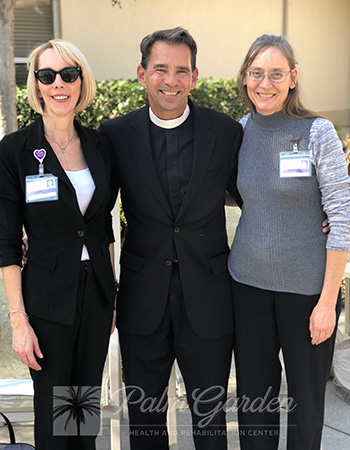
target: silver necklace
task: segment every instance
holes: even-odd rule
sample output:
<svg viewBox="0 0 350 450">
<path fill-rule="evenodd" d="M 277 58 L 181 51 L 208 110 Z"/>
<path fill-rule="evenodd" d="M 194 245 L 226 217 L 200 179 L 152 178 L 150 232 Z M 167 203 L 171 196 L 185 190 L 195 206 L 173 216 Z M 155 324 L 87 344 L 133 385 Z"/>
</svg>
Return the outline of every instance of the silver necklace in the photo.
<svg viewBox="0 0 350 450">
<path fill-rule="evenodd" d="M 47 139 L 48 138 L 60 148 L 62 154 L 65 155 L 66 155 L 66 150 L 69 145 L 73 139 L 74 137 L 74 132 L 73 135 L 66 144 L 65 146 L 62 146 L 53 139 L 53 138 L 46 134 Z"/>
</svg>

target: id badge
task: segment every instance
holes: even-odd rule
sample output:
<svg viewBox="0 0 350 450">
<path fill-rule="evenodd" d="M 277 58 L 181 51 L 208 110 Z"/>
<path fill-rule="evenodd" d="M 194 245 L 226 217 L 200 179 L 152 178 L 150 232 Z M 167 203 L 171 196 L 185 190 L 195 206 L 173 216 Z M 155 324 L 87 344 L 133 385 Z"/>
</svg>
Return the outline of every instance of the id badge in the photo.
<svg viewBox="0 0 350 450">
<path fill-rule="evenodd" d="M 26 194 L 26 203 L 40 202 L 47 201 L 51 201 L 58 200 L 58 181 L 57 177 L 52 174 L 45 174 L 43 175 L 36 175 L 26 176 L 25 180 Z"/>
<path fill-rule="evenodd" d="M 297 153 L 293 152 L 280 152 L 280 178 L 303 177 L 312 177 L 312 172 L 311 151 L 298 151 Z"/>
</svg>

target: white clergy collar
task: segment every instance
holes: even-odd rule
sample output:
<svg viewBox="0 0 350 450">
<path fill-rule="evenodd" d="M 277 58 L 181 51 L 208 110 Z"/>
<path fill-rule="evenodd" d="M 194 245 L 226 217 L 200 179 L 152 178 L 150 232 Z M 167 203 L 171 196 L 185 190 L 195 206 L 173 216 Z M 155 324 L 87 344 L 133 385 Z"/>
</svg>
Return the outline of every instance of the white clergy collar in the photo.
<svg viewBox="0 0 350 450">
<path fill-rule="evenodd" d="M 162 128 L 166 129 L 170 129 L 175 128 L 179 126 L 186 120 L 190 113 L 190 109 L 188 104 L 183 114 L 179 117 L 174 119 L 164 120 L 157 117 L 153 112 L 149 106 L 149 116 L 151 121 L 156 125 Z"/>
</svg>

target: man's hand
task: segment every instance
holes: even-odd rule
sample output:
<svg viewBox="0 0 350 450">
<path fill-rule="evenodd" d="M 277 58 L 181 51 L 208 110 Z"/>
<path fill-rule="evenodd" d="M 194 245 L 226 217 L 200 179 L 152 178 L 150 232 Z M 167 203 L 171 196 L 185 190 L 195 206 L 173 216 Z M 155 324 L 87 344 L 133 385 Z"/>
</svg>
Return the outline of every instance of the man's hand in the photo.
<svg viewBox="0 0 350 450">
<path fill-rule="evenodd" d="M 26 254 L 29 248 L 28 240 L 28 236 L 26 235 L 24 235 L 22 239 L 22 262 L 23 266 L 25 266 L 27 262 Z"/>
<path fill-rule="evenodd" d="M 230 192 L 226 191 L 225 196 L 225 206 L 237 206 L 237 204 L 233 198 L 229 193 Z"/>
<path fill-rule="evenodd" d="M 114 310 L 113 313 L 113 317 L 111 330 L 110 334 L 114 334 L 113 333 L 116 327 L 116 310 Z"/>
<path fill-rule="evenodd" d="M 323 226 L 322 230 L 324 234 L 328 234 L 330 231 L 329 222 L 328 224 L 328 219 L 325 219 L 322 223 L 322 228 Z"/>
</svg>

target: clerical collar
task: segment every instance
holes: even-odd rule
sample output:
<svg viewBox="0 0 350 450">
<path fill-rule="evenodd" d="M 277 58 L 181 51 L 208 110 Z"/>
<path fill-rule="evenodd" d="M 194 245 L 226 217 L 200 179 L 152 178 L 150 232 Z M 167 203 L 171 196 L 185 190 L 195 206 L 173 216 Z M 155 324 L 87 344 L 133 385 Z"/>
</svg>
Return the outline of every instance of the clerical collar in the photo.
<svg viewBox="0 0 350 450">
<path fill-rule="evenodd" d="M 164 120 L 157 117 L 153 112 L 149 106 L 149 116 L 151 121 L 156 125 L 162 128 L 166 129 L 170 129 L 175 128 L 181 125 L 186 120 L 190 113 L 190 109 L 188 104 L 183 114 L 179 117 L 174 119 Z"/>
</svg>

